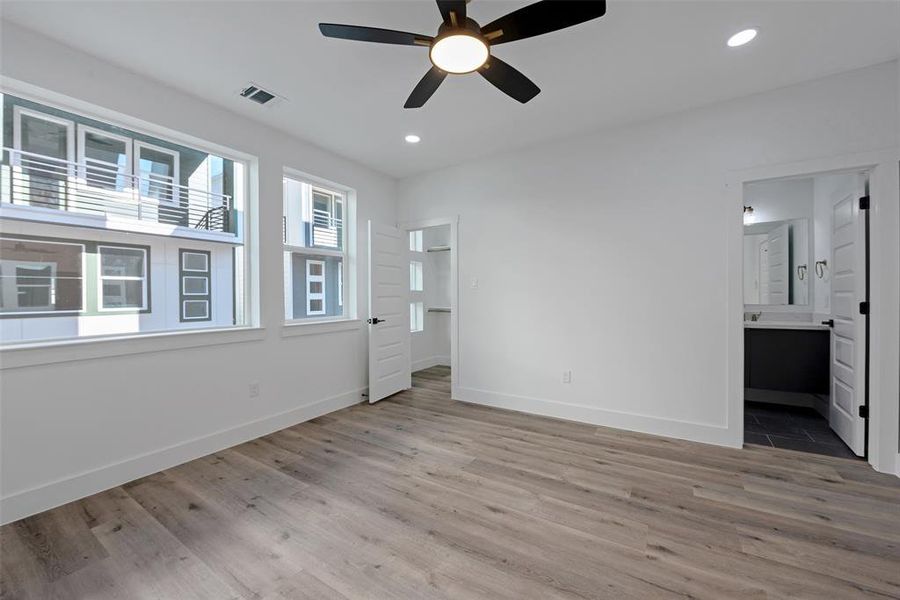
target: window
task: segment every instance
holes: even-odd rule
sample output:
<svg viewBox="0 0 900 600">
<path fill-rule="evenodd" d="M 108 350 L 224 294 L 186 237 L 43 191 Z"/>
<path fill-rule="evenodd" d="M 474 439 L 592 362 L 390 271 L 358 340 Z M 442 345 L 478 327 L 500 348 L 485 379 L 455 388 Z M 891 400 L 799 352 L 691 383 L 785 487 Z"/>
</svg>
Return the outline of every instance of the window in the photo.
<svg viewBox="0 0 900 600">
<path fill-rule="evenodd" d="M 424 330 L 424 306 L 422 302 L 410 302 L 410 332 L 420 332 Z"/>
<path fill-rule="evenodd" d="M 419 261 L 410 261 L 410 291 L 423 291 L 423 263 Z"/>
<path fill-rule="evenodd" d="M 143 248 L 108 246 L 98 246 L 99 262 L 100 310 L 123 310 L 134 309 L 143 310 L 147 308 L 147 250 Z"/>
<path fill-rule="evenodd" d="M 414 230 L 409 232 L 409 250 L 415 252 L 423 252 L 423 230 Z"/>
<path fill-rule="evenodd" d="M 80 166 L 79 177 L 84 180 L 86 185 L 96 188 L 113 191 L 123 191 L 131 187 L 131 156 L 132 142 L 129 138 L 85 126 L 79 124 L 78 128 L 79 138 L 79 161 Z"/>
<path fill-rule="evenodd" d="M 15 151 L 11 157 L 14 164 L 21 169 L 21 179 L 13 189 L 14 201 L 47 208 L 57 208 L 62 204 L 66 191 L 67 178 L 74 176 L 73 164 L 75 143 L 74 136 L 74 122 L 64 119 L 21 107 L 15 106 L 13 112 L 14 121 L 13 132 L 13 144 Z"/>
<path fill-rule="evenodd" d="M 244 244 L 251 233 L 247 226 L 249 156 L 238 158 L 179 141 L 178 133 L 157 135 L 124 114 L 116 116 L 114 124 L 58 106 L 0 92 L 6 151 L 0 159 L 0 314 L 3 344 L 155 333 L 197 328 L 257 325 L 256 280 L 245 271 L 257 260 Z M 322 248 L 312 258 L 326 261 L 325 306 L 329 313 L 342 314 L 343 307 L 337 303 L 338 283 L 331 278 L 343 256 L 342 248 Z M 325 204 L 333 219 L 343 219 L 343 192 L 336 191 Z M 299 284 L 305 286 L 305 263 Z M 130 122 L 138 126 L 133 130 L 122 125 Z M 307 299 L 301 295 L 303 313 Z"/>
<path fill-rule="evenodd" d="M 307 305 L 307 314 L 312 315 L 326 315 L 325 284 L 325 262 L 317 260 L 306 260 L 306 267 Z"/>
<path fill-rule="evenodd" d="M 342 248 L 343 208 L 343 198 L 341 194 L 317 188 L 312 188 L 312 212 L 311 245 L 319 247 Z"/>
<path fill-rule="evenodd" d="M 160 202 L 173 203 L 179 201 L 178 193 L 176 188 L 179 184 L 179 152 L 155 146 L 140 142 L 135 142 L 135 148 L 137 155 L 137 163 L 136 174 L 139 180 L 140 197 L 154 199 Z"/>
<path fill-rule="evenodd" d="M 81 244 L 19 239 L 4 237 L 0 239 L 0 314 L 72 312 L 78 312 L 84 309 L 84 270 L 85 247 Z"/>
<path fill-rule="evenodd" d="M 284 250 L 285 318 L 290 320 L 345 317 L 347 308 L 344 264 L 348 256 L 344 222 L 346 211 L 346 193 L 291 177 L 283 177 L 283 230 Z"/>
<path fill-rule="evenodd" d="M 343 306 L 343 263 L 339 261 L 338 265 L 338 275 L 337 279 L 338 289 L 338 300 L 339 306 Z"/>
<path fill-rule="evenodd" d="M 206 251 L 181 249 L 179 262 L 180 266 L 179 278 L 180 282 L 180 318 L 181 322 L 190 321 L 207 321 L 212 319 L 211 308 L 211 253 Z"/>
</svg>

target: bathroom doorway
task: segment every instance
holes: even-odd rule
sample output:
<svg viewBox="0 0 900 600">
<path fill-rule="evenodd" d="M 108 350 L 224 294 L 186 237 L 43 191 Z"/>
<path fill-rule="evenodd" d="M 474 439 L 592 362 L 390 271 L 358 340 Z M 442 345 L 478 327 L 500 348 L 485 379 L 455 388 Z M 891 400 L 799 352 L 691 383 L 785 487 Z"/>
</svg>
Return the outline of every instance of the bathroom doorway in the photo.
<svg viewBox="0 0 900 600">
<path fill-rule="evenodd" d="M 743 187 L 744 220 L 743 241 L 744 443 L 850 458 L 866 456 L 868 437 L 868 192 L 869 172 L 863 169 L 744 182 Z"/>
</svg>

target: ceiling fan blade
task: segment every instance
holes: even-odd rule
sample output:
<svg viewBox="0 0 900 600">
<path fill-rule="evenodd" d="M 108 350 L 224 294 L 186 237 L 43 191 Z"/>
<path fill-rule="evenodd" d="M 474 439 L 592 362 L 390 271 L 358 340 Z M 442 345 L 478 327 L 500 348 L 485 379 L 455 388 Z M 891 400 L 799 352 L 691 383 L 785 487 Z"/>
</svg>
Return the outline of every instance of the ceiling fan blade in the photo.
<svg viewBox="0 0 900 600">
<path fill-rule="evenodd" d="M 606 0 L 543 0 L 517 10 L 495 20 L 481 28 L 482 33 L 493 45 L 515 41 L 551 32 L 579 24 L 603 16 L 606 12 Z"/>
<path fill-rule="evenodd" d="M 466 20 L 466 0 L 437 0 L 437 4 L 445 23 L 455 26 L 462 26 Z M 456 22 L 454 23 L 451 13 L 455 13 Z"/>
<path fill-rule="evenodd" d="M 368 42 L 404 45 L 417 45 L 428 46 L 433 38 L 428 36 L 399 31 L 362 26 L 326 23 L 320 23 L 319 28 L 324 36 L 334 38 Z"/>
<path fill-rule="evenodd" d="M 482 76 L 500 90 L 522 103 L 526 103 L 540 93 L 540 88 L 519 71 L 492 55 L 485 64 L 479 70 Z"/>
<path fill-rule="evenodd" d="M 447 73 L 441 70 L 436 67 L 432 67 L 425 75 L 415 87 L 404 105 L 404 108 L 419 108 L 423 106 L 438 88 L 446 77 Z"/>
</svg>

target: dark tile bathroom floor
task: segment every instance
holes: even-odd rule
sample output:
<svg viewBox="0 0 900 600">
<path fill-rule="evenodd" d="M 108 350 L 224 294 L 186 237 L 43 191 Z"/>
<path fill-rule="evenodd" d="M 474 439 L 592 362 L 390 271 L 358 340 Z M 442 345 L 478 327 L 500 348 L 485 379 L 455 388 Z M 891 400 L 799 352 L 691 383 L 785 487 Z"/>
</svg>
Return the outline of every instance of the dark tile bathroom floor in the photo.
<svg viewBox="0 0 900 600">
<path fill-rule="evenodd" d="M 830 428 L 828 422 L 813 409 L 755 402 L 745 402 L 745 426 L 744 443 L 754 444 L 846 458 L 858 458 Z"/>
</svg>

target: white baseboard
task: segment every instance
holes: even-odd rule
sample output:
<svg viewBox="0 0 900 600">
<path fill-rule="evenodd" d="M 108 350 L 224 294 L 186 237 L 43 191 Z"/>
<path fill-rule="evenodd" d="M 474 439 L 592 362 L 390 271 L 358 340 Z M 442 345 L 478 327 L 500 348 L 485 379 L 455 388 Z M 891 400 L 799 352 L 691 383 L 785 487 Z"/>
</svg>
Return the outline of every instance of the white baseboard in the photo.
<svg viewBox="0 0 900 600">
<path fill-rule="evenodd" d="M 117 486 L 268 434 L 359 403 L 366 387 L 323 399 L 311 404 L 173 445 L 159 450 L 137 456 L 0 498 L 0 524 L 5 524 Z"/>
<path fill-rule="evenodd" d="M 643 415 L 615 411 L 542 399 L 461 387 L 456 390 L 454 399 L 466 402 L 550 417 L 686 440 L 737 448 L 741 448 L 743 444 L 740 431 L 731 431 L 725 426 L 665 419 Z"/>
<path fill-rule="evenodd" d="M 412 362 L 412 372 L 440 365 L 450 366 L 450 356 L 432 356 Z"/>
</svg>

